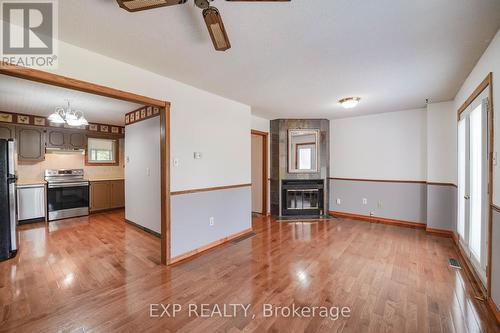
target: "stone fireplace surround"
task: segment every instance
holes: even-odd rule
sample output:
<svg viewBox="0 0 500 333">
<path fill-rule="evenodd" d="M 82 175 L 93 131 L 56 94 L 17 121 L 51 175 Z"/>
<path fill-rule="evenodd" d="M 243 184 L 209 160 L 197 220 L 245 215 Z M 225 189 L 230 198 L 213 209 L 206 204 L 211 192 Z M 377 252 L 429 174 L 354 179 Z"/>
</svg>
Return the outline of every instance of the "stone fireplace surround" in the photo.
<svg viewBox="0 0 500 333">
<path fill-rule="evenodd" d="M 330 156 L 329 155 L 329 121 L 325 119 L 277 119 L 271 121 L 270 132 L 271 147 L 270 150 L 270 193 L 271 215 L 278 218 L 290 218 L 317 217 L 328 212 L 329 180 L 328 182 Z M 288 131 L 294 129 L 317 129 L 320 131 L 319 140 L 319 171 L 314 173 L 288 173 Z M 305 196 L 306 208 L 302 212 L 297 209 L 287 209 L 285 200 L 286 193 L 284 189 L 292 189 L 295 184 L 300 189 L 312 190 L 316 188 L 321 195 L 318 205 L 322 206 L 316 209 L 310 207 L 310 190 Z M 302 194 L 300 194 L 296 202 L 301 202 L 302 198 Z M 314 207 L 316 203 L 312 198 Z"/>
</svg>

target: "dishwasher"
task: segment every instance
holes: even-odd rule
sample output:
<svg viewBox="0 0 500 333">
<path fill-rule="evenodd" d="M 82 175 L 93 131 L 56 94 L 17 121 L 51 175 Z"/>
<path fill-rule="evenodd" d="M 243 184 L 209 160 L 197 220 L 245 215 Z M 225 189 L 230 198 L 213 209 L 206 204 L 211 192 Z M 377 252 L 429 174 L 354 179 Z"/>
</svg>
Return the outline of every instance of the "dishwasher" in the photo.
<svg viewBox="0 0 500 333">
<path fill-rule="evenodd" d="M 34 185 L 17 185 L 17 191 L 18 217 L 19 224 L 37 222 L 45 220 L 46 212 L 46 205 L 45 184 L 38 184 Z"/>
</svg>

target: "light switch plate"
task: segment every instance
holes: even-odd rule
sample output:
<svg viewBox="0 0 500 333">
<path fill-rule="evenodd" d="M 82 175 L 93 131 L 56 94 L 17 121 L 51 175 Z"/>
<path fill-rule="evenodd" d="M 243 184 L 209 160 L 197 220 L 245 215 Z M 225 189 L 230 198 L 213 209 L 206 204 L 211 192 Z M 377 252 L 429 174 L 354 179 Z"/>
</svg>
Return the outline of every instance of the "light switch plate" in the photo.
<svg viewBox="0 0 500 333">
<path fill-rule="evenodd" d="M 194 152 L 194 159 L 201 159 L 202 157 L 202 153 L 200 152 Z"/>
<path fill-rule="evenodd" d="M 173 161 L 173 166 L 175 167 L 179 167 L 180 162 L 179 158 L 174 158 Z"/>
</svg>

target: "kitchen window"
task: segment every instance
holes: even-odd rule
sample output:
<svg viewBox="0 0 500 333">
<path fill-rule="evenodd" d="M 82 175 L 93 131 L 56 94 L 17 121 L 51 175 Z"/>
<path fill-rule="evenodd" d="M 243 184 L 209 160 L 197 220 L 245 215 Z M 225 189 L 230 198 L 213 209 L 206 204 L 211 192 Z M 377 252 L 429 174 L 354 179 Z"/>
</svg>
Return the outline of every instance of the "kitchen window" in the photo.
<svg viewBox="0 0 500 333">
<path fill-rule="evenodd" d="M 96 138 L 88 138 L 87 147 L 87 165 L 119 165 L 118 140 L 114 139 Z"/>
</svg>

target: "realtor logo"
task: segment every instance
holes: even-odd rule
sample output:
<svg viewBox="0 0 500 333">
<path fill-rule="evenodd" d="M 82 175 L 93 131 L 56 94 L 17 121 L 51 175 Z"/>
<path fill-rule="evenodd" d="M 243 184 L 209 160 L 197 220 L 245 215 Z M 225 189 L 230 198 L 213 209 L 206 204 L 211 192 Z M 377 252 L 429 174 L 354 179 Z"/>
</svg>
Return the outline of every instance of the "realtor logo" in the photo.
<svg viewBox="0 0 500 333">
<path fill-rule="evenodd" d="M 57 47 L 57 0 L 32 0 L 28 1 L 20 0 L 0 0 L 1 7 L 2 29 L 1 37 L 2 55 L 2 61 L 8 63 L 26 67 L 33 67 L 54 68 L 56 65 L 57 57 L 56 53 Z"/>
</svg>

